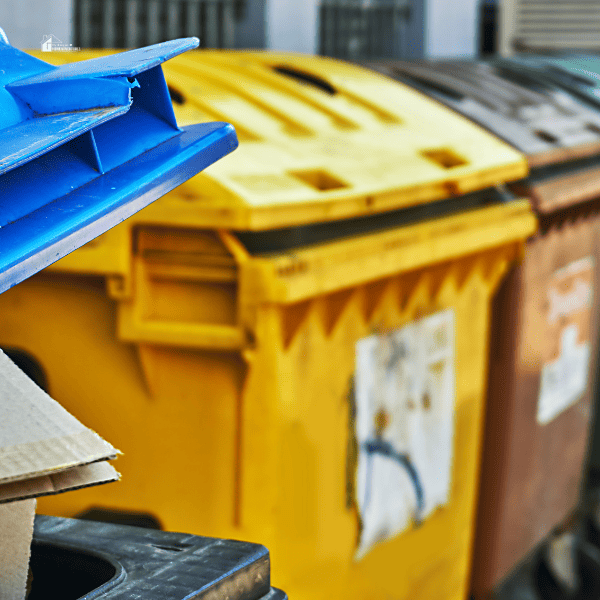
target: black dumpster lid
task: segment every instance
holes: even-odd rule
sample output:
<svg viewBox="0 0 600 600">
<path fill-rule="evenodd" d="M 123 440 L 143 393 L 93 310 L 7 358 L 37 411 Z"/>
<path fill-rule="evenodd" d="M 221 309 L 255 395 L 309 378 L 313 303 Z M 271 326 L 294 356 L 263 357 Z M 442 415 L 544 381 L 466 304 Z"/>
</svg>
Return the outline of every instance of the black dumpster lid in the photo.
<svg viewBox="0 0 600 600">
<path fill-rule="evenodd" d="M 113 600 L 132 598 L 170 600 L 225 598 L 232 600 L 287 600 L 286 594 L 270 586 L 270 560 L 268 550 L 259 544 L 202 537 L 106 523 L 43 516 L 37 515 L 35 521 L 32 560 L 33 583 L 31 599 L 57 597 L 68 599 L 67 591 L 71 594 L 72 600 L 109 597 Z"/>
<path fill-rule="evenodd" d="M 372 67 L 420 90 L 475 121 L 525 153 L 532 167 L 579 158 L 600 152 L 600 113 L 587 102 L 575 96 L 552 80 L 533 77 L 525 70 L 509 68 L 502 62 L 454 60 L 450 61 L 391 61 L 368 63 Z"/>
</svg>

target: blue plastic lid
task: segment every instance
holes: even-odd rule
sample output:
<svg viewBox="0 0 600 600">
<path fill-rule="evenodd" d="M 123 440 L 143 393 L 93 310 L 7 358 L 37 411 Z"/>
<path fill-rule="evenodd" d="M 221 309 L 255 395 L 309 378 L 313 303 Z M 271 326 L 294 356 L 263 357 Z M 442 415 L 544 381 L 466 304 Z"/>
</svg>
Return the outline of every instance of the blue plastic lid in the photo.
<svg viewBox="0 0 600 600">
<path fill-rule="evenodd" d="M 0 292 L 4 291 L 106 231 L 179 185 L 236 148 L 238 143 L 234 128 L 226 123 L 210 123 L 178 128 L 160 63 L 199 45 L 198 38 L 182 39 L 109 56 L 56 67 L 11 47 L 0 29 Z"/>
</svg>

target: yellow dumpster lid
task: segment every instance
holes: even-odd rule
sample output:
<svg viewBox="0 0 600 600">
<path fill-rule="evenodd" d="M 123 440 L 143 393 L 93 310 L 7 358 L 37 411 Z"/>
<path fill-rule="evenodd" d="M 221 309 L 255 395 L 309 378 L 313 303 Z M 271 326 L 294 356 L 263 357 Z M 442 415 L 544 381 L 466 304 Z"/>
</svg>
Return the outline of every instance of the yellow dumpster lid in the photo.
<svg viewBox="0 0 600 600">
<path fill-rule="evenodd" d="M 333 59 L 285 53 L 210 50 L 193 52 L 172 60 L 163 67 L 179 124 L 221 120 L 234 124 L 240 141 L 239 149 L 140 213 L 136 221 L 179 224 L 200 227 L 258 230 L 357 217 L 424 203 L 526 177 L 528 165 L 523 155 L 467 119 L 410 88 L 364 68 Z M 69 53 L 43 53 L 44 60 L 58 64 L 114 52 L 104 50 Z"/>
</svg>

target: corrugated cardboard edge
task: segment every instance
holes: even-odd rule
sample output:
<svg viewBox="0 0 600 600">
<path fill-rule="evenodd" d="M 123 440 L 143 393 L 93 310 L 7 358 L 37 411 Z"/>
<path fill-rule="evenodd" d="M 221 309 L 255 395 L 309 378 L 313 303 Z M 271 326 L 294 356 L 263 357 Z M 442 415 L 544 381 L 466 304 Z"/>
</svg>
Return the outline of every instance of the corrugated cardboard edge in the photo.
<svg viewBox="0 0 600 600">
<path fill-rule="evenodd" d="M 18 500 L 39 497 L 116 481 L 120 479 L 119 473 L 107 462 L 98 462 L 92 464 L 80 466 L 57 473 L 21 481 L 11 482 L 0 486 L 0 504 Z"/>
<path fill-rule="evenodd" d="M 121 453 L 91 430 L 85 430 L 79 433 L 66 436 L 0 448 L 0 464 L 2 464 L 3 477 L 0 478 L 0 484 L 27 479 L 66 470 L 74 467 L 104 460 L 111 460 Z"/>
</svg>

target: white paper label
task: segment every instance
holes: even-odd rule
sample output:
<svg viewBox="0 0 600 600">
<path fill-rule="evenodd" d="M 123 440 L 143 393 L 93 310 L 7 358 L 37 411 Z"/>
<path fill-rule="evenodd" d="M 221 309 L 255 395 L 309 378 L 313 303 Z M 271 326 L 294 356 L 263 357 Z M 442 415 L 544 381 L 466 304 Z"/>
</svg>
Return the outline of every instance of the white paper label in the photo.
<svg viewBox="0 0 600 600">
<path fill-rule="evenodd" d="M 361 559 L 376 543 L 395 537 L 415 522 L 421 522 L 449 500 L 452 466 L 454 419 L 454 312 L 450 308 L 385 334 L 369 336 L 358 341 L 356 348 L 355 394 L 356 400 L 355 432 L 358 448 L 356 499 L 361 521 L 360 539 L 356 557 Z"/>
<path fill-rule="evenodd" d="M 548 330 L 548 335 L 545 341 L 543 365 L 541 371 L 540 389 L 538 401 L 537 420 L 542 425 L 551 421 L 581 398 L 587 387 L 590 352 L 589 332 L 593 294 L 593 257 L 587 257 L 570 264 L 553 274 L 547 289 L 548 308 L 546 318 Z"/>
</svg>

